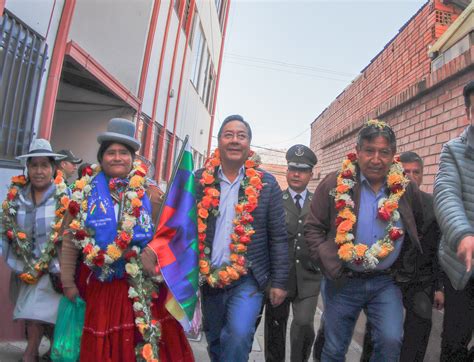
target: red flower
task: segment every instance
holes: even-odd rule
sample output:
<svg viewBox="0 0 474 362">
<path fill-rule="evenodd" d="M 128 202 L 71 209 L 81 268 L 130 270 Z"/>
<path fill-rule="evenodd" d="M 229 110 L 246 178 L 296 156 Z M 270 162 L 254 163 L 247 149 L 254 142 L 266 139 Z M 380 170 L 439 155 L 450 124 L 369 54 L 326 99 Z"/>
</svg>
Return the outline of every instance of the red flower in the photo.
<svg viewBox="0 0 474 362">
<path fill-rule="evenodd" d="M 102 249 L 97 256 L 97 257 L 94 258 L 94 264 L 99 267 L 102 267 L 104 265 L 105 261 L 104 251 Z"/>
<path fill-rule="evenodd" d="M 86 231 L 82 229 L 78 230 L 77 230 L 75 234 L 75 238 L 78 240 L 84 240 L 87 235 L 88 235 Z"/>
<path fill-rule="evenodd" d="M 82 171 L 82 176 L 89 175 L 87 176 L 91 176 L 93 175 L 93 171 L 91 167 L 90 166 L 86 166 Z"/>
<path fill-rule="evenodd" d="M 348 169 L 347 169 L 345 170 L 341 173 L 341 176 L 346 179 L 349 179 L 353 177 L 352 171 Z"/>
<path fill-rule="evenodd" d="M 123 250 L 127 248 L 128 246 L 128 242 L 120 238 L 116 238 L 115 242 L 119 248 Z"/>
<path fill-rule="evenodd" d="M 11 192 L 10 191 L 7 195 L 8 200 L 10 201 L 14 200 L 15 196 L 16 195 Z"/>
<path fill-rule="evenodd" d="M 250 214 L 246 214 L 244 215 L 243 215 L 241 219 L 241 223 L 244 224 L 252 223 L 254 220 L 253 216 Z"/>
<path fill-rule="evenodd" d="M 239 235 L 243 235 L 245 234 L 245 230 L 243 226 L 241 225 L 237 225 L 234 229 L 235 232 Z"/>
<path fill-rule="evenodd" d="M 249 213 L 254 211 L 257 206 L 255 204 L 251 204 L 249 203 L 245 205 L 244 208 L 248 213 L 249 211 Z"/>
<path fill-rule="evenodd" d="M 8 230 L 6 233 L 7 236 L 9 240 L 13 240 L 14 238 L 14 234 L 12 230 Z"/>
<path fill-rule="evenodd" d="M 240 242 L 246 244 L 248 244 L 251 240 L 249 236 L 245 235 L 244 235 L 240 237 Z"/>
<path fill-rule="evenodd" d="M 403 188 L 403 186 L 401 184 L 397 183 L 398 184 L 394 184 L 390 189 L 392 193 L 396 193 L 402 190 Z"/>
<path fill-rule="evenodd" d="M 335 207 L 337 211 L 341 210 L 346 206 L 346 202 L 343 200 L 338 200 L 337 202 L 336 200 Z"/>
<path fill-rule="evenodd" d="M 211 200 L 213 201 L 211 202 L 213 207 L 216 208 L 219 206 L 219 199 L 215 198 Z"/>
<path fill-rule="evenodd" d="M 336 218 L 335 223 L 336 227 L 344 221 L 344 218 L 343 218 L 339 216 L 337 217 Z"/>
<path fill-rule="evenodd" d="M 137 219 L 140 215 L 140 208 L 136 207 L 134 209 L 133 207 L 132 214 L 132 215 L 136 217 Z"/>
<path fill-rule="evenodd" d="M 205 247 L 206 246 L 202 243 L 199 243 L 199 246 L 198 247 L 200 252 L 204 251 Z"/>
<path fill-rule="evenodd" d="M 155 291 L 154 290 L 151 294 L 152 299 L 157 299 L 159 296 L 157 292 Z"/>
<path fill-rule="evenodd" d="M 134 173 L 139 176 L 144 177 L 146 176 L 146 172 L 145 174 L 142 170 L 139 169 Z"/>
<path fill-rule="evenodd" d="M 206 234 L 204 233 L 200 233 L 199 235 L 198 233 L 198 238 L 200 242 L 204 242 L 206 238 Z"/>
<path fill-rule="evenodd" d="M 347 154 L 347 158 L 352 162 L 356 161 L 357 159 L 357 155 L 355 153 L 351 152 L 352 153 Z"/>
<path fill-rule="evenodd" d="M 137 254 L 135 250 L 131 250 L 127 252 L 124 256 L 127 261 L 129 261 L 133 258 L 137 257 Z"/>
<path fill-rule="evenodd" d="M 392 241 L 394 241 L 401 237 L 403 234 L 403 230 L 402 230 L 398 228 L 392 228 L 389 232 L 389 236 Z"/>
<path fill-rule="evenodd" d="M 88 254 L 92 251 L 93 248 L 91 244 L 87 244 L 83 249 L 83 253 L 87 255 Z"/>
<path fill-rule="evenodd" d="M 378 210 L 378 215 L 381 220 L 386 221 L 390 220 L 391 214 L 383 207 Z"/>
<path fill-rule="evenodd" d="M 80 206 L 76 201 L 72 200 L 69 202 L 68 209 L 69 213 L 74 217 L 77 215 L 80 210 Z"/>
</svg>

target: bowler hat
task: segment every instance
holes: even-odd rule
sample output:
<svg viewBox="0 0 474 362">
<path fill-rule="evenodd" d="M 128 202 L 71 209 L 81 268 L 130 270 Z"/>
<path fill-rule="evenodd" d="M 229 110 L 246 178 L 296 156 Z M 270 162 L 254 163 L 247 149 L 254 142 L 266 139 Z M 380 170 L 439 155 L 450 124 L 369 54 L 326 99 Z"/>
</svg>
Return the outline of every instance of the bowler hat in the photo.
<svg viewBox="0 0 474 362">
<path fill-rule="evenodd" d="M 119 143 L 124 144 L 131 147 L 135 151 L 139 150 L 141 145 L 139 141 L 134 138 L 136 129 L 134 123 L 126 119 L 118 118 L 114 118 L 109 121 L 107 128 L 107 132 L 101 133 L 98 135 L 97 140 L 99 143 L 103 143 L 105 141 L 110 141 Z"/>
<path fill-rule="evenodd" d="M 61 154 L 65 156 L 61 161 L 66 161 L 70 162 L 74 164 L 78 164 L 82 163 L 82 159 L 75 156 L 72 151 L 68 149 L 66 149 L 58 151 L 58 154 Z"/>
</svg>

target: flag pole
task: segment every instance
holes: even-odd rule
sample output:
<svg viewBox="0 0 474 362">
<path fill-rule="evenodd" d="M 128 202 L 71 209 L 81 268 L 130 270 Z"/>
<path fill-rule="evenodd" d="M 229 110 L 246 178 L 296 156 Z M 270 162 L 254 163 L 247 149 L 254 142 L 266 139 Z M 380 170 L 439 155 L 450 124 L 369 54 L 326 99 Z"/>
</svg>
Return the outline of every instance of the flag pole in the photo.
<svg viewBox="0 0 474 362">
<path fill-rule="evenodd" d="M 181 148 L 180 152 L 176 161 L 173 167 L 173 170 L 171 175 L 170 180 L 167 185 L 166 191 L 163 197 L 163 201 L 160 208 L 158 215 L 155 221 L 155 229 L 154 234 L 156 233 L 158 226 L 159 221 L 161 217 L 162 212 L 166 203 L 169 192 L 171 186 L 174 181 L 175 177 L 184 154 L 185 149 L 189 140 L 189 135 L 186 135 Z"/>
</svg>

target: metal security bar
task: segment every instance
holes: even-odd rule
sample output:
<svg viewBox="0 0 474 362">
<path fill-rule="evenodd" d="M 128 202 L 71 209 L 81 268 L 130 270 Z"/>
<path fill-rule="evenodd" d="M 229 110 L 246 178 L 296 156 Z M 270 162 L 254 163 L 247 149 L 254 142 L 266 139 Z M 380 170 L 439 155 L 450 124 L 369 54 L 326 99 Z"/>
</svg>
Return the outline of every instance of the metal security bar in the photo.
<svg viewBox="0 0 474 362">
<path fill-rule="evenodd" d="M 32 137 L 34 118 L 41 79 L 44 71 L 47 51 L 47 45 L 44 38 L 36 33 L 6 10 L 0 20 L 0 162 L 3 166 L 14 163 L 15 157 L 27 151 Z"/>
</svg>

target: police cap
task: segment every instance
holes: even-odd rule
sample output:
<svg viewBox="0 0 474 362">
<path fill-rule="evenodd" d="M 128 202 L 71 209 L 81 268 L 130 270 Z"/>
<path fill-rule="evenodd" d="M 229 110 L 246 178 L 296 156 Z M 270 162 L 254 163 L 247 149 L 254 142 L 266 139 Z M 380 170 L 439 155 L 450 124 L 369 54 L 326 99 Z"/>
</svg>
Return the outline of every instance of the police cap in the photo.
<svg viewBox="0 0 474 362">
<path fill-rule="evenodd" d="M 288 149 L 286 155 L 286 159 L 289 167 L 304 169 L 312 169 L 317 162 L 317 158 L 315 154 L 311 149 L 306 146 L 301 144 L 297 144 Z"/>
</svg>

